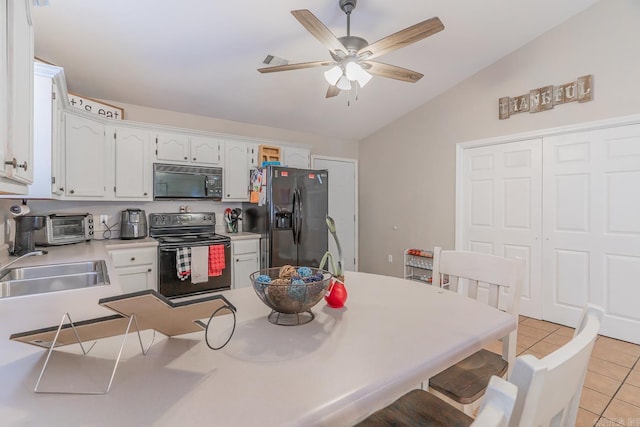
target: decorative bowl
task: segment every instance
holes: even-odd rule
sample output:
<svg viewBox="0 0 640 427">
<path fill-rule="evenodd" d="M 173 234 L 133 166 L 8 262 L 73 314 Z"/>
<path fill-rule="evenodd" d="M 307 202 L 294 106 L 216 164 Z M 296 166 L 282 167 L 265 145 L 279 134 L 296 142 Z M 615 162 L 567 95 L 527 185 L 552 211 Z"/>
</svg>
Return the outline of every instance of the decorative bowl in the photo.
<svg viewBox="0 0 640 427">
<path fill-rule="evenodd" d="M 318 303 L 324 296 L 330 284 L 332 276 L 330 272 L 320 269 L 307 267 L 286 266 L 259 270 L 249 275 L 254 289 L 259 297 L 272 311 L 268 318 L 271 323 L 286 325 L 297 325 L 310 322 L 315 316 L 310 309 Z"/>
</svg>

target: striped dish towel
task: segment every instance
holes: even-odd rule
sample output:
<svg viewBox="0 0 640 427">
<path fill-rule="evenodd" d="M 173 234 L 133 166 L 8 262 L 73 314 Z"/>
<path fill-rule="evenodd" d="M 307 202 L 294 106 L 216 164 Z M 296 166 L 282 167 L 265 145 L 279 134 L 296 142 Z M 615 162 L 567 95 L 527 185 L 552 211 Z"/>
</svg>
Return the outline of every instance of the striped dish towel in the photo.
<svg viewBox="0 0 640 427">
<path fill-rule="evenodd" d="M 183 248 L 176 248 L 176 261 L 177 277 L 182 281 L 186 280 L 191 274 L 191 247 L 187 247 Z"/>
</svg>

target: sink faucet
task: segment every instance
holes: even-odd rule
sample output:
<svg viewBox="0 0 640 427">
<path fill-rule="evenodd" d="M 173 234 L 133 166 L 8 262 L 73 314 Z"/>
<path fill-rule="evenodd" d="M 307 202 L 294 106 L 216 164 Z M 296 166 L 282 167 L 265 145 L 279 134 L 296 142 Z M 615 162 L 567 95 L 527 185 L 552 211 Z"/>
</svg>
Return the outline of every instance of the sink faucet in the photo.
<svg viewBox="0 0 640 427">
<path fill-rule="evenodd" d="M 1 267 L 0 268 L 0 274 L 1 276 L 8 267 L 24 258 L 32 256 L 37 256 L 42 255 L 45 253 L 44 252 L 40 250 L 36 250 L 25 254 L 21 256 Z"/>
</svg>

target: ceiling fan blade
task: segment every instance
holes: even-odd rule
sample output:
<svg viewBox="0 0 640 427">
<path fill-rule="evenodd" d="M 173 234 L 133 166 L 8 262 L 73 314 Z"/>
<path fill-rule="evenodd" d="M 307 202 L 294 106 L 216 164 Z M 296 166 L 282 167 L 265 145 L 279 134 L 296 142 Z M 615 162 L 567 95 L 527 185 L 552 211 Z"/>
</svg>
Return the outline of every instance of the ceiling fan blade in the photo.
<svg viewBox="0 0 640 427">
<path fill-rule="evenodd" d="M 344 46 L 328 28 L 314 15 L 308 10 L 305 9 L 301 10 L 295 10 L 291 11 L 291 14 L 318 40 L 331 51 L 336 52 L 338 51 L 347 52 L 347 50 Z"/>
<path fill-rule="evenodd" d="M 333 85 L 330 85 L 328 88 L 326 95 L 326 98 L 329 98 L 337 96 L 340 92 L 340 89 Z"/>
<path fill-rule="evenodd" d="M 326 61 L 318 61 L 312 62 L 298 63 L 276 66 L 259 68 L 258 71 L 261 73 L 267 73 L 285 71 L 301 69 L 317 67 L 329 65 L 334 64 L 334 61 L 328 60 Z"/>
<path fill-rule="evenodd" d="M 363 63 L 370 66 L 370 68 L 365 68 L 369 73 L 383 77 L 385 77 L 403 81 L 415 83 L 423 77 L 421 73 L 400 67 L 374 61 L 366 61 Z"/>
<path fill-rule="evenodd" d="M 372 59 L 421 40 L 443 30 L 444 26 L 437 16 L 419 23 L 381 39 L 361 49 L 357 54 L 366 60 Z"/>
</svg>

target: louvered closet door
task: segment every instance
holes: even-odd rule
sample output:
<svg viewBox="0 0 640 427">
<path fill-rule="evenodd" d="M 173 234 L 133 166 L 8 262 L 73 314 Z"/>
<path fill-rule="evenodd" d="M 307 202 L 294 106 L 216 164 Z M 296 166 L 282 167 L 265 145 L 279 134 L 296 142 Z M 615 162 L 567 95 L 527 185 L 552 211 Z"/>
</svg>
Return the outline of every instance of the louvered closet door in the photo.
<svg viewBox="0 0 640 427">
<path fill-rule="evenodd" d="M 494 254 L 510 258 L 521 257 L 527 261 L 520 311 L 524 315 L 540 318 L 542 313 L 542 301 L 540 280 L 541 244 L 541 205 L 542 143 L 540 138 L 524 141 L 465 149 L 463 157 L 463 196 L 462 217 L 459 241 L 461 245 L 458 249 Z"/>
<path fill-rule="evenodd" d="M 605 316 L 601 330 L 602 334 L 640 344 L 640 124 L 566 135 L 544 138 L 544 169 L 543 191 L 544 219 L 543 270 L 544 298 L 543 315 L 544 319 L 563 324 L 576 325 L 582 306 L 589 301 L 604 306 Z"/>
</svg>

